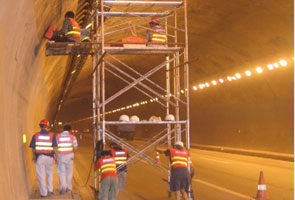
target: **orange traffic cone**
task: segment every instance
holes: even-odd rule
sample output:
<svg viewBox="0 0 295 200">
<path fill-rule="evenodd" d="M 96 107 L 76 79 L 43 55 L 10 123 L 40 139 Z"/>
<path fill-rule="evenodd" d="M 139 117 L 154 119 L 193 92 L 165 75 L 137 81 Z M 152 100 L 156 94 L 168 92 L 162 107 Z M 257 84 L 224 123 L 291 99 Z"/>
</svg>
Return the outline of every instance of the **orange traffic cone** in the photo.
<svg viewBox="0 0 295 200">
<path fill-rule="evenodd" d="M 160 157 L 159 152 L 156 152 L 156 154 L 155 163 L 158 164 L 160 163 Z"/>
<path fill-rule="evenodd" d="M 266 194 L 266 186 L 264 180 L 264 176 L 262 171 L 260 171 L 260 175 L 259 180 L 257 193 L 256 198 L 256 200 L 269 200 L 269 199 Z"/>
</svg>

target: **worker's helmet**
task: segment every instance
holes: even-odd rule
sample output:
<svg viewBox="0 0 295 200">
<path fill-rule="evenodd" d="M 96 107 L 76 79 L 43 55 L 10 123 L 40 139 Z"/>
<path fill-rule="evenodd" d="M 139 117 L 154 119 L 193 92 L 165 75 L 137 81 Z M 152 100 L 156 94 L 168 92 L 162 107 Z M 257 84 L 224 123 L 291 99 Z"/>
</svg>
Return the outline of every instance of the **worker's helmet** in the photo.
<svg viewBox="0 0 295 200">
<path fill-rule="evenodd" d="M 159 25 L 160 23 L 160 19 L 159 21 L 158 17 L 152 17 L 150 23 L 153 23 Z"/>
<path fill-rule="evenodd" d="M 166 121 L 175 121 L 175 119 L 174 115 L 170 114 L 168 114 L 165 118 Z"/>
<path fill-rule="evenodd" d="M 49 126 L 49 121 L 45 119 L 41 120 L 39 124 L 40 126 L 44 126 L 49 127 L 50 125 Z"/>
<path fill-rule="evenodd" d="M 140 120 L 138 116 L 134 115 L 130 117 L 130 121 L 133 122 L 139 122 Z"/>
<path fill-rule="evenodd" d="M 129 116 L 124 114 L 119 117 L 119 121 L 129 122 Z"/>
<path fill-rule="evenodd" d="M 67 11 L 65 15 L 65 17 L 74 18 L 75 16 L 74 12 L 72 11 Z"/>
<path fill-rule="evenodd" d="M 184 145 L 182 141 L 178 141 L 173 145 L 177 145 L 182 147 L 183 149 Z"/>
</svg>

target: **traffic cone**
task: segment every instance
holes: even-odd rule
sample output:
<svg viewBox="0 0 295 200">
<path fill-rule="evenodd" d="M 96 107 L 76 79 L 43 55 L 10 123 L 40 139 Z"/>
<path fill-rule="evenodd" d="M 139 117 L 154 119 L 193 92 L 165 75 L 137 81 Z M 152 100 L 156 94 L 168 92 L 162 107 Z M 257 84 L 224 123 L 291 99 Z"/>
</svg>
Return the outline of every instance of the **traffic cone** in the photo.
<svg viewBox="0 0 295 200">
<path fill-rule="evenodd" d="M 267 197 L 266 192 L 266 186 L 264 180 L 264 176 L 262 171 L 260 171 L 260 175 L 259 180 L 257 193 L 256 198 L 256 200 L 271 200 Z"/>
<path fill-rule="evenodd" d="M 160 163 L 160 157 L 159 152 L 156 152 L 156 154 L 155 163 L 158 164 Z"/>
</svg>

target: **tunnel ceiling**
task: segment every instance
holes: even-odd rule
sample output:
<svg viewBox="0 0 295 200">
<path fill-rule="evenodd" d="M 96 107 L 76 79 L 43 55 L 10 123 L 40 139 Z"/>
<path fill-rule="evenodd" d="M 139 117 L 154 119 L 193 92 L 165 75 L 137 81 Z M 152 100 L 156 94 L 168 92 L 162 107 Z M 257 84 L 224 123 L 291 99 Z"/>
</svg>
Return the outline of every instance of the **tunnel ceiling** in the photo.
<svg viewBox="0 0 295 200">
<path fill-rule="evenodd" d="M 188 0 L 188 25 L 190 72 L 190 85 L 199 83 L 203 81 L 208 81 L 223 75 L 243 71 L 250 67 L 254 67 L 258 65 L 264 65 L 282 58 L 291 58 L 294 53 L 294 42 L 293 38 L 294 34 L 294 5 L 292 0 L 279 1 L 275 0 L 247 0 Z M 58 119 L 68 121 L 91 115 L 92 88 L 91 77 L 91 59 L 90 55 L 87 61 L 71 92 L 58 115 Z M 136 63 L 141 63 L 143 68 L 154 59 L 150 57 L 140 58 L 131 62 Z M 110 79 L 107 86 L 107 92 L 113 91 L 119 87 L 117 82 Z M 127 105 L 127 101 L 122 100 L 115 102 L 120 106 Z M 291 83 L 293 80 L 293 74 L 286 77 Z M 288 88 L 282 88 L 289 92 L 293 85 Z M 223 97 L 226 99 L 226 92 Z M 72 115 L 69 113 L 76 113 Z"/>
</svg>

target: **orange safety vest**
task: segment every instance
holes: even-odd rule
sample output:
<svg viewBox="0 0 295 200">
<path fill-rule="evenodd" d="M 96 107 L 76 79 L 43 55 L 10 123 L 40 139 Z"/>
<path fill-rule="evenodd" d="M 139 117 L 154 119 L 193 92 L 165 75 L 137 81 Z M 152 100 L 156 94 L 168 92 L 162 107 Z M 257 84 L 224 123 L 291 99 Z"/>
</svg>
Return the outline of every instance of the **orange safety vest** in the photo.
<svg viewBox="0 0 295 200">
<path fill-rule="evenodd" d="M 74 136 L 70 134 L 66 136 L 62 136 L 61 134 L 58 134 L 56 138 L 57 138 L 58 148 L 58 153 L 61 154 L 68 154 L 73 152 L 73 144 Z"/>
<path fill-rule="evenodd" d="M 188 151 L 184 150 L 172 149 L 170 149 L 170 153 L 171 163 L 172 168 L 182 167 L 187 168 L 188 162 Z"/>
<path fill-rule="evenodd" d="M 35 133 L 35 150 L 36 154 L 49 154 L 53 152 L 53 139 L 54 133 L 50 132 L 47 134 L 40 134 L 40 132 L 36 132 L 38 133 Z"/>
<path fill-rule="evenodd" d="M 79 24 L 72 18 L 69 18 L 70 21 L 72 25 L 73 29 L 72 31 L 67 31 L 69 32 L 65 33 L 66 36 L 71 35 L 76 38 L 79 39 L 81 39 L 81 32 Z"/>
<path fill-rule="evenodd" d="M 106 156 L 102 158 L 98 160 L 99 167 L 100 165 L 99 171 L 101 174 L 101 179 L 103 179 L 110 176 L 117 176 L 116 166 L 114 157 Z"/>
<path fill-rule="evenodd" d="M 111 149 L 111 153 L 115 160 L 116 165 L 119 166 L 126 163 L 127 161 L 127 154 L 128 154 L 126 149 L 118 150 Z"/>
<path fill-rule="evenodd" d="M 151 42 L 156 43 L 166 43 L 167 39 L 166 33 L 165 29 L 160 26 L 154 26 L 153 28 L 152 26 L 152 31 Z"/>
</svg>

